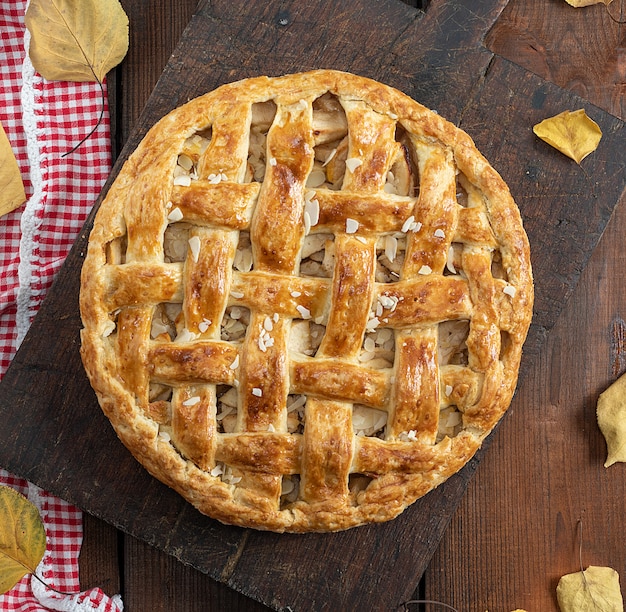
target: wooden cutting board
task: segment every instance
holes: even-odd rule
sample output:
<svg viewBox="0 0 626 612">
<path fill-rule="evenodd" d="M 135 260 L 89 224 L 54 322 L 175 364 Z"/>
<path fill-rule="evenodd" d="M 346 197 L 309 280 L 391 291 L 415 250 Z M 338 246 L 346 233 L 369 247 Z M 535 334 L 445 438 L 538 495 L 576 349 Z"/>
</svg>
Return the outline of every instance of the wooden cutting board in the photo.
<svg viewBox="0 0 626 612">
<path fill-rule="evenodd" d="M 274 75 L 318 67 L 343 69 L 375 78 L 398 88 L 464 128 L 507 181 L 521 209 L 532 247 L 536 286 L 535 316 L 526 347 L 523 372 L 535 355 L 573 289 L 616 204 L 625 184 L 622 122 L 485 49 L 482 41 L 506 4 L 503 0 L 432 1 L 425 14 L 393 0 L 265 1 L 217 0 L 201 4 L 171 59 L 112 175 L 152 124 L 173 107 L 227 81 L 260 74 Z M 485 449 L 481 450 L 465 469 L 390 523 L 326 535 L 277 535 L 224 526 L 198 514 L 176 494 L 150 477 L 120 444 L 101 412 L 85 377 L 78 354 L 80 322 L 77 303 L 80 269 L 90 224 L 89 220 L 0 387 L 0 465 L 26 478 L 273 608 L 295 610 L 394 609 L 411 596 Z M 583 162 L 583 169 L 532 136 L 532 125 L 563 110 L 585 107 L 605 133 L 599 150 Z"/>
</svg>

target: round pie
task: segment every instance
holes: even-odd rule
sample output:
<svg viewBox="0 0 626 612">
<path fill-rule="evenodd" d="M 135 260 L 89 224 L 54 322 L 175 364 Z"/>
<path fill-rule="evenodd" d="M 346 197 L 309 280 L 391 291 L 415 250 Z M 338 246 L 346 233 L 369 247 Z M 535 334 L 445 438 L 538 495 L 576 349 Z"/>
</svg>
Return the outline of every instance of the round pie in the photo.
<svg viewBox="0 0 626 612">
<path fill-rule="evenodd" d="M 333 531 L 392 518 L 457 471 L 470 459 L 508 407 L 516 385 L 522 347 L 532 316 L 533 290 L 528 241 L 519 212 L 504 181 L 477 150 L 469 135 L 397 90 L 368 79 L 338 71 L 320 70 L 275 78 L 259 77 L 225 85 L 172 111 L 150 130 L 122 168 L 96 215 L 81 279 L 82 359 L 101 406 L 121 440 L 150 473 L 180 493 L 200 511 L 224 523 L 276 531 Z"/>
</svg>

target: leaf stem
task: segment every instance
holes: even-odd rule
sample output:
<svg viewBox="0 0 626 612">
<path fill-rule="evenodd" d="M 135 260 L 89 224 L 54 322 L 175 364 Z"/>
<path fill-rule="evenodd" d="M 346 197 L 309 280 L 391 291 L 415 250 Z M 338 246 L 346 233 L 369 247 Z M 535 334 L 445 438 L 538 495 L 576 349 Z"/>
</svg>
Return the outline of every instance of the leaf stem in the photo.
<svg viewBox="0 0 626 612">
<path fill-rule="evenodd" d="M 48 589 L 53 591 L 61 595 L 66 596 L 73 596 L 79 594 L 77 593 L 64 592 L 48 584 L 34 572 L 31 575 L 35 578 Z"/>
<path fill-rule="evenodd" d="M 100 113 L 98 119 L 96 123 L 87 135 L 86 135 L 70 150 L 65 153 L 63 153 L 61 157 L 66 157 L 74 152 L 93 135 L 100 125 L 102 121 L 104 115 L 105 101 L 105 96 L 104 87 L 102 81 L 96 77 L 96 81 L 100 87 L 101 97 L 101 104 Z"/>
</svg>

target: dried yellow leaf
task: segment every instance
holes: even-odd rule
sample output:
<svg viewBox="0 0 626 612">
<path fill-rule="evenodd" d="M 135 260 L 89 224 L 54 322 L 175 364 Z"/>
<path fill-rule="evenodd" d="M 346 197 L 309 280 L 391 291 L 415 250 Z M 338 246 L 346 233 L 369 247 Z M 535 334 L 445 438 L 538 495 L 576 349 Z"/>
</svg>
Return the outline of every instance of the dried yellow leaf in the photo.
<svg viewBox="0 0 626 612">
<path fill-rule="evenodd" d="M 25 16 L 26 25 L 31 35 L 30 49 L 29 54 L 34 67 L 45 79 L 52 80 L 102 82 L 107 72 L 121 62 L 128 50 L 128 19 L 118 0 L 31 0 Z"/>
<path fill-rule="evenodd" d="M 584 572 L 581 571 L 563 576 L 557 586 L 557 599 L 561 612 L 623 612 L 623 602 L 619 582 L 619 574 L 610 567 L 589 566 Z"/>
<path fill-rule="evenodd" d="M 602 133 L 598 125 L 588 117 L 584 109 L 571 112 L 566 111 L 545 120 L 534 126 L 533 131 L 540 138 L 567 156 L 579 163 L 589 154 L 595 151 L 602 137 Z"/>
<path fill-rule="evenodd" d="M 45 530 L 37 508 L 28 500 L 12 488 L 5 486 L 0 486 L 0 594 L 7 592 L 25 575 L 34 572 L 43 557 L 46 546 L 46 539 Z"/>
<path fill-rule="evenodd" d="M 608 454 L 604 466 L 608 467 L 617 462 L 626 462 L 626 373 L 618 379 L 599 396 L 597 404 L 597 418 L 598 424 L 606 440 Z"/>
<path fill-rule="evenodd" d="M 566 0 L 567 3 L 577 8 L 584 7 L 596 4 L 602 4 L 609 5 L 613 0 Z"/>
<path fill-rule="evenodd" d="M 20 171 L 10 143 L 1 124 L 0 125 L 0 216 L 1 216 L 19 207 L 26 199 L 25 193 Z"/>
</svg>

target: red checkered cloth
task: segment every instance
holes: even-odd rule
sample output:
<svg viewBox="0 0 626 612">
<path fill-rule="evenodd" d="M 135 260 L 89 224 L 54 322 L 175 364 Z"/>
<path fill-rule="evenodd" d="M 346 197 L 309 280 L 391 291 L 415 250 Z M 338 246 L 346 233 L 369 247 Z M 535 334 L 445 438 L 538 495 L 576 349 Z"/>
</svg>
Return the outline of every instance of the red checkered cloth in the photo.
<svg viewBox="0 0 626 612">
<path fill-rule="evenodd" d="M 25 28 L 24 15 L 28 0 L 0 0 L 0 121 L 10 141 L 23 177 L 27 200 L 20 208 L 0 218 L 0 378 L 4 374 L 56 274 L 68 253 L 110 171 L 110 125 L 105 96 L 97 83 L 48 82 L 36 73 L 28 57 L 29 34 Z M 80 510 L 21 479 L 15 477 L 0 468 L 0 484 L 13 487 L 25 495 L 39 508 L 47 533 L 47 549 L 37 573 L 46 584 L 74 596 L 60 595 L 29 575 L 24 578 L 9 592 L 0 596 L 0 610 L 28 612 L 51 610 L 116 612 L 123 609 L 119 596 L 109 597 L 97 588 L 80 594 L 78 558 L 82 541 L 82 516 Z M 75 152 L 67 154 L 97 123 L 104 109 L 98 129 Z"/>
</svg>

